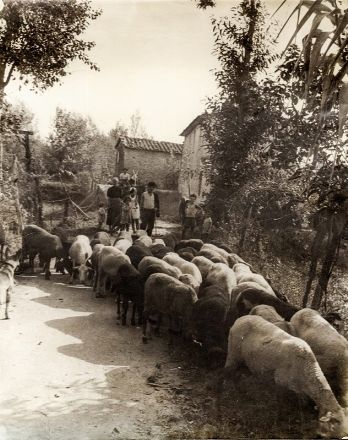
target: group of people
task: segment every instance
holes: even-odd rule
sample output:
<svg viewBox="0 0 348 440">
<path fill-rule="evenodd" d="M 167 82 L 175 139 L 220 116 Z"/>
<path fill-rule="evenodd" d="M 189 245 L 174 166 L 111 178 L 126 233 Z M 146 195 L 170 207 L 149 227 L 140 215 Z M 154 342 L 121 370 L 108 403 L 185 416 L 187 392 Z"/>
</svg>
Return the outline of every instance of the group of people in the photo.
<svg viewBox="0 0 348 440">
<path fill-rule="evenodd" d="M 195 233 L 196 228 L 198 228 L 198 235 L 203 241 L 207 240 L 211 232 L 212 226 L 212 220 L 208 212 L 204 211 L 204 206 L 197 204 L 197 198 L 196 194 L 191 194 L 188 199 L 183 197 L 179 205 L 179 214 L 182 226 L 182 239 L 193 238 Z"/>
<path fill-rule="evenodd" d="M 134 234 L 140 228 L 146 230 L 151 237 L 154 226 L 156 217 L 159 217 L 160 213 L 159 199 L 158 194 L 154 193 L 156 186 L 155 182 L 148 182 L 146 191 L 142 193 L 139 200 L 134 179 L 133 180 L 125 167 L 119 177 L 113 178 L 111 187 L 107 189 L 108 206 L 106 210 L 103 204 L 100 204 L 98 212 L 98 227 L 101 229 L 106 221 L 109 228 L 109 232 L 123 231 L 124 230 L 129 231 L 131 225 Z"/>
<path fill-rule="evenodd" d="M 108 205 L 107 210 L 101 203 L 98 212 L 98 226 L 101 230 L 106 222 L 109 228 L 109 232 L 124 231 L 129 231 L 131 226 L 134 234 L 140 228 L 147 231 L 148 235 L 151 236 L 154 228 L 156 217 L 160 217 L 160 206 L 158 194 L 154 192 L 156 184 L 152 181 L 148 183 L 145 191 L 138 197 L 135 181 L 125 168 L 119 176 L 113 178 L 111 187 L 107 191 Z M 196 194 L 191 194 L 188 199 L 183 197 L 179 205 L 179 214 L 182 226 L 182 239 L 193 238 L 196 234 L 203 240 L 208 239 L 212 228 L 212 220 L 209 214 L 204 209 L 203 205 L 197 204 L 197 198 Z"/>
</svg>

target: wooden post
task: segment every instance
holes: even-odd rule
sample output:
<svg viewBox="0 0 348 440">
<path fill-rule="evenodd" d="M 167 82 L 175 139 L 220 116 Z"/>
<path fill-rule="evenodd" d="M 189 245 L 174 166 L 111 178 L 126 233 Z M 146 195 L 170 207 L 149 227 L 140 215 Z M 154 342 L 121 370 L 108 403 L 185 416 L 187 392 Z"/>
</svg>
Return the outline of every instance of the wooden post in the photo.
<svg viewBox="0 0 348 440">
<path fill-rule="evenodd" d="M 31 167 L 32 161 L 32 155 L 30 147 L 30 138 L 29 136 L 34 134 L 33 131 L 23 130 L 19 130 L 19 133 L 24 135 L 24 138 L 22 142 L 25 148 L 26 155 L 25 153 L 26 161 L 26 169 L 29 174 L 32 170 L 32 165 Z"/>
</svg>

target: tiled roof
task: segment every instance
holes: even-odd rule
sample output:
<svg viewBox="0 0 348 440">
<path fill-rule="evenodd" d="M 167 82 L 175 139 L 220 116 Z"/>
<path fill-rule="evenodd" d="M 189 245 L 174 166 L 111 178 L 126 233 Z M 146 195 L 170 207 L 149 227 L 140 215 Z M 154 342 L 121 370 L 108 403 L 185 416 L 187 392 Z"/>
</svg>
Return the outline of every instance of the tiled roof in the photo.
<svg viewBox="0 0 348 440">
<path fill-rule="evenodd" d="M 160 141 L 155 141 L 150 139 L 136 138 L 125 136 L 121 136 L 118 140 L 115 147 L 116 149 L 120 142 L 122 143 L 124 147 L 137 150 L 152 151 L 156 151 L 170 153 L 172 152 L 176 154 L 182 154 L 183 146 L 182 144 Z"/>
</svg>

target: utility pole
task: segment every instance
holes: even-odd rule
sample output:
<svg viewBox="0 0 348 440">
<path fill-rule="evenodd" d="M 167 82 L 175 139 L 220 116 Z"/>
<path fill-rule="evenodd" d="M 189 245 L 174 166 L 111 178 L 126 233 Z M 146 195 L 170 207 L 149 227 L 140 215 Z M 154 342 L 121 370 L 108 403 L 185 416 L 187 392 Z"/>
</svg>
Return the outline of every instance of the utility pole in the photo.
<svg viewBox="0 0 348 440">
<path fill-rule="evenodd" d="M 26 170 L 28 174 L 33 173 L 32 166 L 32 154 L 30 146 L 30 136 L 34 134 L 34 131 L 24 130 L 19 130 L 19 133 L 24 135 L 24 139 L 22 141 L 23 146 L 24 144 L 25 150 L 26 166 Z M 34 179 L 36 195 L 36 201 L 35 205 L 36 215 L 37 221 L 40 226 L 43 222 L 43 204 L 39 176 L 34 173 Z"/>
<path fill-rule="evenodd" d="M 31 161 L 32 163 L 32 156 L 30 146 L 30 135 L 33 135 L 34 133 L 33 131 L 25 130 L 19 130 L 19 133 L 24 135 L 24 139 L 22 140 L 23 146 L 24 144 L 26 155 L 25 153 L 26 161 L 26 169 L 28 173 L 32 172 Z"/>
</svg>

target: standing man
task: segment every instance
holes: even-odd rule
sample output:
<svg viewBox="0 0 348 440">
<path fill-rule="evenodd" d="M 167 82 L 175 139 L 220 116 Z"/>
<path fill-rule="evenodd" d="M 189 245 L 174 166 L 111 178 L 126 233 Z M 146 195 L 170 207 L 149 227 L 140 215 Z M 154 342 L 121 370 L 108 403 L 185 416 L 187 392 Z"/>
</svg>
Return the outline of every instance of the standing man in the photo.
<svg viewBox="0 0 348 440">
<path fill-rule="evenodd" d="M 154 193 L 154 189 L 156 188 L 156 184 L 153 182 L 149 182 L 147 185 L 147 191 L 143 192 L 141 196 L 140 202 L 141 218 L 141 229 L 146 230 L 149 236 L 151 237 L 154 226 L 155 218 L 160 216 L 159 198 L 157 193 Z"/>
</svg>

